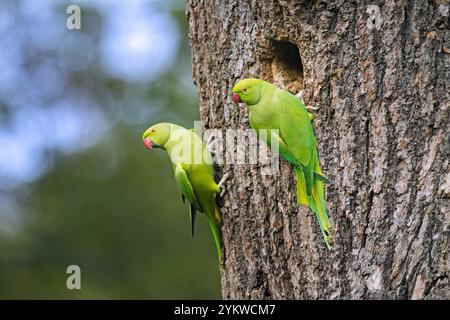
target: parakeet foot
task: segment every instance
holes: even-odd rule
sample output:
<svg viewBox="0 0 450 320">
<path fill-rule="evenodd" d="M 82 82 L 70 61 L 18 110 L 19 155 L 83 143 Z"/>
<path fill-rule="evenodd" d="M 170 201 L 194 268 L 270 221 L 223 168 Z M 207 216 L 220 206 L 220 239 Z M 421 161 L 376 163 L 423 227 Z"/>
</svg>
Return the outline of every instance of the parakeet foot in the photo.
<svg viewBox="0 0 450 320">
<path fill-rule="evenodd" d="M 300 99 L 303 100 L 303 90 L 300 90 L 295 96 Z"/>
<path fill-rule="evenodd" d="M 295 96 L 304 102 L 303 97 L 303 92 L 301 89 Z M 315 111 L 319 110 L 319 107 L 307 106 L 306 107 L 307 110 L 311 110 Z M 312 114 L 309 113 L 309 116 L 312 120 Z"/>
<path fill-rule="evenodd" d="M 219 190 L 220 188 L 220 197 L 222 197 L 226 190 L 225 186 L 224 185 L 224 184 L 226 181 L 229 175 L 229 173 L 225 173 L 222 178 L 218 184 Z"/>
<path fill-rule="evenodd" d="M 313 115 L 310 111 L 313 110 L 315 111 L 319 109 L 319 107 L 306 106 L 306 108 L 308 111 L 308 116 L 310 120 L 313 120 L 314 116 Z"/>
</svg>

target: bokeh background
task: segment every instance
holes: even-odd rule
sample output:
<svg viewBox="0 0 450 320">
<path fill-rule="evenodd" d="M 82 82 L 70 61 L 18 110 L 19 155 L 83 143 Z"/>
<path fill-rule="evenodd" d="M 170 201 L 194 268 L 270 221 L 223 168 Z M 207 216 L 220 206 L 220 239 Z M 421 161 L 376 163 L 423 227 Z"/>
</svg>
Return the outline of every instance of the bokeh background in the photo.
<svg viewBox="0 0 450 320">
<path fill-rule="evenodd" d="M 190 128 L 199 117 L 195 88 L 192 83 L 190 52 L 187 36 L 187 24 L 184 0 L 130 0 L 126 1 L 2 0 L 0 4 L 0 298 L 71 299 L 177 299 L 220 298 L 219 274 L 214 245 L 205 219 L 199 216 L 195 239 L 190 236 L 188 208 L 183 205 L 174 181 L 168 156 L 160 150 L 150 152 L 143 147 L 140 134 L 150 125 L 162 121 L 171 121 Z M 66 29 L 66 6 L 75 3 L 81 7 L 81 30 Z M 81 267 L 81 290 L 67 290 L 66 285 L 66 267 L 73 264 Z"/>
</svg>

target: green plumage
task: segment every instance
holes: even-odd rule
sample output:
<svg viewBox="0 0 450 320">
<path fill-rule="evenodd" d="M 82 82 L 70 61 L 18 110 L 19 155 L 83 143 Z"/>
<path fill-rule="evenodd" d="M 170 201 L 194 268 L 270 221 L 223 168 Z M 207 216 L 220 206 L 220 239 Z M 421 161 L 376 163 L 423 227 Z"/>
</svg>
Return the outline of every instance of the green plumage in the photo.
<svg viewBox="0 0 450 320">
<path fill-rule="evenodd" d="M 279 154 L 294 166 L 297 182 L 297 199 L 299 204 L 309 206 L 317 217 L 327 247 L 331 248 L 332 239 L 331 234 L 331 225 L 327 213 L 327 206 L 324 196 L 324 186 L 325 178 L 322 173 L 319 165 L 317 145 L 311 121 L 311 117 L 301 100 L 288 92 L 278 88 L 270 83 L 257 79 L 243 79 L 233 87 L 233 93 L 239 96 L 240 100 L 246 104 L 249 110 L 249 124 L 259 135 L 259 129 L 268 129 L 267 139 L 264 140 L 269 146 L 276 139 L 279 146 Z"/>
<path fill-rule="evenodd" d="M 175 176 L 175 181 L 181 192 L 183 201 L 188 200 L 190 208 L 191 230 L 193 236 L 196 213 L 197 211 L 205 214 L 215 241 L 219 262 L 221 255 L 221 236 L 218 226 L 221 222 L 221 216 L 215 200 L 216 195 L 220 190 L 214 179 L 213 160 L 210 153 L 198 135 L 192 130 L 188 130 L 180 126 L 169 123 L 159 123 L 149 128 L 143 135 L 144 143 L 151 148 L 160 148 L 165 150 L 169 155 L 172 162 Z"/>
</svg>

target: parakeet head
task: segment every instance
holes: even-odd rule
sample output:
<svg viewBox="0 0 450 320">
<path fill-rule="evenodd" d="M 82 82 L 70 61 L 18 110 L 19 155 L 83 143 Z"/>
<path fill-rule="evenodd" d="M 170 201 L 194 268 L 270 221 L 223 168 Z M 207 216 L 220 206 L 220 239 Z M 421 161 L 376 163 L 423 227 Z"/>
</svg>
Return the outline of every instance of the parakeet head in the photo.
<svg viewBox="0 0 450 320">
<path fill-rule="evenodd" d="M 247 78 L 249 79 L 244 79 L 240 81 L 233 87 L 232 91 L 233 95 L 232 98 L 235 103 L 243 102 L 248 105 L 253 105 L 258 103 L 261 97 L 261 92 L 263 81 L 258 79 L 252 78 Z"/>
<path fill-rule="evenodd" d="M 168 140 L 170 135 L 170 123 L 159 123 L 147 129 L 144 133 L 142 137 L 144 144 L 147 149 L 160 148 L 164 148 L 164 146 Z"/>
</svg>

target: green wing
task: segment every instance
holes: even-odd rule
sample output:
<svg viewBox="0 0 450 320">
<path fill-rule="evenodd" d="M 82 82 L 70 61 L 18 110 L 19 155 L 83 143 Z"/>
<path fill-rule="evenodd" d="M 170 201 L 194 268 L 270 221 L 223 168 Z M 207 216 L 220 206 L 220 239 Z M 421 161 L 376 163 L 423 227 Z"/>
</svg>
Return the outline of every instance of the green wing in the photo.
<svg viewBox="0 0 450 320">
<path fill-rule="evenodd" d="M 200 211 L 200 207 L 186 172 L 183 168 L 181 164 L 174 165 L 175 178 L 176 182 L 182 193 L 182 200 L 187 199 L 190 203 L 190 209 L 191 229 L 192 237 L 194 234 L 194 229 L 196 214 L 197 209 Z"/>
<path fill-rule="evenodd" d="M 304 177 L 304 181 L 306 185 L 306 192 L 309 195 L 313 187 L 314 177 L 314 159 L 316 148 L 313 129 L 309 115 L 303 103 L 296 97 L 285 91 L 278 92 L 278 104 L 280 108 L 279 114 L 280 128 L 280 136 L 285 143 L 289 152 L 296 161 L 294 164 L 301 169 Z"/>
<path fill-rule="evenodd" d="M 281 109 L 279 113 L 280 127 L 280 136 L 286 144 L 289 151 L 300 164 L 305 167 L 310 164 L 315 146 L 314 134 L 310 118 L 306 109 L 303 104 L 299 99 L 287 92 L 283 91 L 278 93 L 278 102 Z"/>
</svg>

